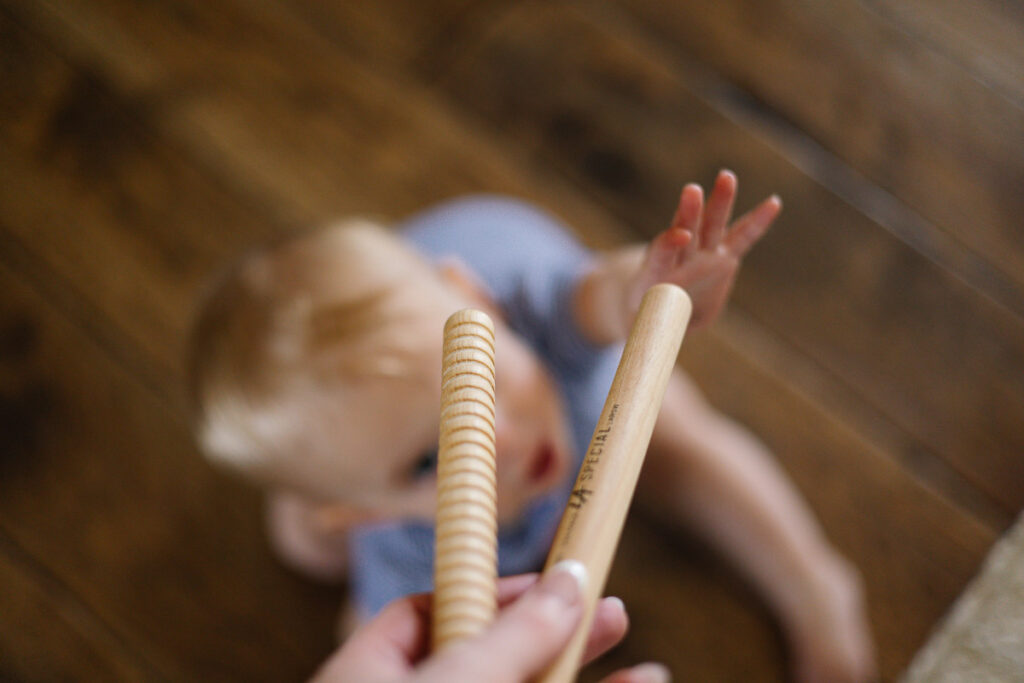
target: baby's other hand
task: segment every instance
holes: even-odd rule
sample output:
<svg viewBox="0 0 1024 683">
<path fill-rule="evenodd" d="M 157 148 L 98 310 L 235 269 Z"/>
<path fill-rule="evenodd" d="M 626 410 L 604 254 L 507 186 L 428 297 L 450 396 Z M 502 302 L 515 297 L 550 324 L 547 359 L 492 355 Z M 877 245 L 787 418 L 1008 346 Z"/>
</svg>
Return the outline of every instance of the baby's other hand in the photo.
<svg viewBox="0 0 1024 683">
<path fill-rule="evenodd" d="M 730 220 L 737 189 L 737 178 L 732 172 L 724 170 L 719 173 L 706 206 L 700 185 L 688 184 L 683 189 L 679 204 L 670 226 L 652 240 L 633 285 L 630 302 L 635 307 L 646 290 L 653 285 L 666 282 L 678 285 L 685 289 L 692 299 L 693 307 L 691 326 L 700 327 L 711 323 L 720 313 L 726 302 L 743 256 L 764 234 L 780 212 L 783 203 L 776 195 L 769 197 L 748 213 L 730 224 Z"/>
</svg>

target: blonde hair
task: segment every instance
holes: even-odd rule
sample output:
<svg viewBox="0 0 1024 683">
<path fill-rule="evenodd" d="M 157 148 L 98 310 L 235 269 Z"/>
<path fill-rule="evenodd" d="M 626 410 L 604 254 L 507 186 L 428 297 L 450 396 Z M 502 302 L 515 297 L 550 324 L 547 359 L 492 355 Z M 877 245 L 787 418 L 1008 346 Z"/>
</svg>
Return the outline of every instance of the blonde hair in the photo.
<svg viewBox="0 0 1024 683">
<path fill-rule="evenodd" d="M 254 476 L 274 465 L 272 460 L 294 449 L 311 401 L 329 395 L 339 384 L 367 377 L 401 378 L 410 376 L 414 340 L 395 331 L 404 316 L 412 312 L 402 294 L 419 275 L 433 276 L 428 264 L 384 228 L 365 220 L 351 220 L 319 230 L 285 237 L 245 253 L 214 281 L 198 309 L 188 344 L 188 382 L 197 435 L 202 450 L 212 460 Z"/>
</svg>

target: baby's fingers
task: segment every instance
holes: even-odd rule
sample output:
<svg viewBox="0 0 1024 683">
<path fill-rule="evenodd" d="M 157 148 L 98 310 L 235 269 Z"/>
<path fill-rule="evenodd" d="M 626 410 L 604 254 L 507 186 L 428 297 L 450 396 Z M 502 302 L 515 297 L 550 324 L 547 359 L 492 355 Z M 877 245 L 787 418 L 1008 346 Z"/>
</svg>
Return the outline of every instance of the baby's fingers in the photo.
<svg viewBox="0 0 1024 683">
<path fill-rule="evenodd" d="M 655 282 L 667 277 L 676 266 L 684 250 L 693 240 L 693 233 L 680 227 L 671 227 L 656 236 L 649 247 L 645 260 L 644 269 L 650 278 Z"/>
<path fill-rule="evenodd" d="M 701 231 L 700 244 L 702 249 L 715 249 L 722 241 L 730 219 L 737 188 L 737 178 L 731 171 L 723 170 L 718 175 L 705 209 Z"/>
<path fill-rule="evenodd" d="M 728 250 L 736 257 L 741 257 L 761 238 L 781 211 L 782 205 L 781 199 L 777 195 L 773 195 L 736 221 L 725 238 L 724 243 Z"/>
<path fill-rule="evenodd" d="M 687 231 L 694 237 L 686 248 L 687 252 L 697 249 L 700 236 L 698 232 L 701 222 L 704 202 L 702 189 L 699 185 L 691 183 L 684 186 L 680 198 L 679 204 L 675 213 L 670 229 L 679 229 Z"/>
</svg>

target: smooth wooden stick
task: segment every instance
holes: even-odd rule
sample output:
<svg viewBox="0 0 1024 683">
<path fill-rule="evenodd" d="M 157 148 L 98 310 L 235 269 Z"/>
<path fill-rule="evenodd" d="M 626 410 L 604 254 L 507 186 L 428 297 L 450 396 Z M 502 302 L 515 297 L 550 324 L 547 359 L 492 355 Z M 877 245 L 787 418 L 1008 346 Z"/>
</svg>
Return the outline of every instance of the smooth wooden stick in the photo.
<svg viewBox="0 0 1024 683">
<path fill-rule="evenodd" d="M 497 542 L 495 435 L 494 327 L 489 317 L 478 310 L 464 309 L 451 316 L 445 324 L 442 367 L 441 413 L 438 464 L 432 647 L 436 651 L 456 641 L 479 633 L 492 622 L 496 611 Z"/>
<path fill-rule="evenodd" d="M 661 283 L 648 290 L 642 301 L 608 395 L 547 560 L 546 568 L 568 558 L 580 561 L 588 570 L 584 617 L 568 646 L 539 680 L 543 683 L 566 683 L 575 679 L 598 600 L 603 590 L 665 392 L 691 312 L 691 303 L 687 294 L 677 286 Z"/>
</svg>

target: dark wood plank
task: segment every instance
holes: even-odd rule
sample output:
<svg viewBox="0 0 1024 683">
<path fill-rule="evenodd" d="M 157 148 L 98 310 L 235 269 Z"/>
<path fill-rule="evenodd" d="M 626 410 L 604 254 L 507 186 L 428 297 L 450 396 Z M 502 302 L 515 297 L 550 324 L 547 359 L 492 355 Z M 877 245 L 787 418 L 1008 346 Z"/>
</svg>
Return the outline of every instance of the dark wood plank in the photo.
<svg viewBox="0 0 1024 683">
<path fill-rule="evenodd" d="M 88 67 L 113 99 L 152 103 L 151 128 L 203 161 L 216 186 L 251 199 L 278 221 L 313 218 L 347 210 L 378 210 L 396 214 L 447 193 L 484 187 L 516 191 L 541 201 L 555 194 L 562 213 L 580 226 L 596 226 L 588 235 L 623 233 L 616 223 L 553 175 L 525 162 L 536 149 L 507 153 L 513 164 L 501 160 L 504 148 L 489 142 L 425 90 L 391 85 L 286 22 L 271 31 L 266 17 L 232 14 L 230 5 L 220 19 L 201 5 L 176 4 L 168 15 L 143 5 L 108 10 L 95 3 L 89 6 L 63 4 L 51 14 L 18 5 L 19 17 L 65 47 L 77 64 Z M 812 429 L 826 417 L 812 397 L 784 400 L 759 423 L 760 401 L 777 401 L 778 390 L 785 392 L 785 378 L 762 381 L 748 409 L 753 424 L 777 447 L 796 454 L 793 464 L 810 468 L 803 485 L 822 489 L 812 500 L 840 545 L 868 570 L 874 615 L 908 628 L 882 656 L 886 672 L 895 672 L 916 638 L 958 589 L 991 539 L 991 532 L 915 483 L 912 477 L 879 454 L 873 464 L 872 450 L 842 428 Z M 78 451 L 105 453 L 104 468 L 117 474 L 119 486 L 156 496 L 172 515 L 189 517 L 188 527 L 216 522 L 219 531 L 206 532 L 243 547 L 196 540 L 181 553 L 217 555 L 205 565 L 152 547 L 178 546 L 181 534 L 165 530 L 144 549 L 165 570 L 204 587 L 235 579 L 237 569 L 254 563 L 236 601 L 225 597 L 206 605 L 208 620 L 222 619 L 220 634 L 236 635 L 267 619 L 265 611 L 241 617 L 246 599 L 253 600 L 277 579 L 258 579 L 265 569 L 255 498 L 247 497 L 239 504 L 228 482 L 205 480 L 198 464 L 174 478 L 169 463 L 138 480 L 124 480 L 112 453 L 135 449 L 156 439 L 161 446 L 153 456 L 177 465 L 189 447 L 182 427 L 163 425 L 150 414 L 164 405 L 151 399 L 127 415 L 129 423 L 142 422 L 125 436 L 88 437 Z M 632 592 L 634 609 L 663 631 L 647 630 L 623 652 L 668 658 L 687 623 L 708 624 L 705 643 L 739 642 L 749 635 L 756 648 L 739 658 L 754 671 L 779 660 L 759 611 L 752 612 L 742 592 L 727 608 L 712 599 L 675 604 L 689 593 L 673 589 L 679 578 L 671 565 L 658 569 L 658 583 L 672 601 Z M 142 615 L 129 625 L 177 678 L 212 671 L 194 663 L 201 652 L 212 658 L 219 640 L 206 647 L 175 633 L 153 633 L 151 598 L 132 587 L 132 594 L 110 608 L 122 620 L 125 603 L 140 600 Z M 731 387 L 718 401 L 740 413 L 741 395 L 760 373 L 715 337 L 693 363 L 715 369 L 713 387 Z M 618 585 L 624 594 L 647 560 L 662 560 L 669 554 L 682 565 L 677 549 L 665 549 L 659 535 L 641 526 L 633 532 L 625 551 L 638 559 Z M 141 573 L 113 563 L 86 574 L 74 587 L 100 604 L 111 603 L 109 573 L 135 580 Z M 31 187 L 41 187 L 54 167 L 42 165 L 32 146 L 18 142 L 5 160 L 16 162 L 16 173 L 35 173 Z M 88 182 L 65 168 L 55 190 L 55 203 L 72 206 L 88 197 Z M 90 297 L 92 281 L 103 274 L 76 275 L 65 263 L 49 260 L 41 241 L 30 254 L 67 276 L 82 297 Z M 93 373 L 80 377 L 61 366 L 53 352 L 59 374 L 79 388 L 86 379 L 101 387 L 109 368 L 101 362 Z M 609 149 L 590 160 L 601 177 L 614 181 L 621 166 Z M 250 653 L 229 650 L 219 666 L 250 674 Z M 285 80 L 301 91 L 332 94 L 313 108 L 306 99 L 289 97 Z M 31 528 L 18 539 L 44 537 L 54 522 L 26 521 Z M 307 603 L 289 593 L 270 606 L 285 613 Z M 194 608 L 171 605 L 173 598 L 162 592 L 157 602 L 176 617 Z M 66 552 L 36 543 L 34 553 L 64 562 Z M 709 672 L 740 670 L 706 655 L 701 661 Z M 188 513 L 175 512 L 176 493 L 167 489 L 189 490 Z M 584 191 L 608 202 L 607 192 L 585 184 Z M 218 193 L 185 183 L 184 187 L 208 198 Z M 270 665 L 295 672 L 297 657 L 286 665 L 276 660 Z M 294 629 L 294 637 L 301 640 L 316 624 Z M 119 224 L 103 211 L 91 222 Z M 877 586 L 891 577 L 896 581 L 876 598 Z M 365 87 L 345 87 L 344 81 L 366 78 Z M 229 567 L 217 568 L 224 552 L 244 557 L 224 559 Z M 718 378 L 718 372 L 735 374 L 729 385 Z M 836 461 L 822 461 L 819 453 L 837 453 Z M 380 147 L 385 161 L 374 162 L 374 147 Z M 635 224 L 652 225 L 642 210 Z M 409 149 L 422 150 L 424 156 L 407 159 Z M 101 241 L 111 242 L 102 229 L 92 231 Z M 19 234 L 25 245 L 33 244 L 27 231 Z M 719 622 L 708 617 L 704 609 L 723 616 Z M 208 499 L 222 500 L 211 514 Z M 419 115 L 405 117 L 404 108 L 415 108 Z M 142 273 L 143 284 L 161 281 Z M 726 583 L 713 595 L 729 595 Z M 300 137 L 304 126 L 310 131 L 310 140 Z M 769 186 L 762 176 L 756 192 Z M 432 138 L 421 147 L 416 136 Z M 850 493 L 865 490 L 865 501 Z M 128 391 L 120 401 L 138 399 Z M 196 54 L 211 56 L 197 65 Z M 82 367 L 96 360 L 87 353 Z M 133 523 L 126 537 L 136 540 Z M 412 168 L 392 168 L 408 160 Z M 123 512 L 125 503 L 109 503 Z M 692 662 L 673 659 L 682 668 Z M 779 673 L 769 669 L 764 680 Z M 791 430 L 791 422 L 805 425 Z"/>
<path fill-rule="evenodd" d="M 742 311 L 858 393 L 863 401 L 917 440 L 917 450 L 931 453 L 960 475 L 961 485 L 977 488 L 1003 508 L 1002 523 L 1024 503 L 1024 464 L 1018 456 L 1024 446 L 1020 406 L 1024 405 L 1024 378 L 1015 370 L 1024 364 L 1024 323 L 913 250 L 806 176 L 765 144 L 694 97 L 674 74 L 648 55 L 635 35 L 629 43 L 575 13 L 529 8 L 508 16 L 448 76 L 445 86 L 452 97 L 534 157 L 538 165 L 558 167 L 594 197 L 646 235 L 659 228 L 670 211 L 681 179 L 711 180 L 717 167 L 728 165 L 738 171 L 745 201 L 777 191 L 788 204 L 780 226 L 749 258 L 733 302 Z"/>
<path fill-rule="evenodd" d="M 912 36 L 859 0 L 809 4 L 793 0 L 675 3 L 652 0 L 626 0 L 617 4 L 663 42 L 667 61 L 696 58 L 732 81 L 955 239 L 921 238 L 922 243 L 943 242 L 933 256 L 954 264 L 971 259 L 958 253 L 961 243 L 993 265 L 998 272 L 989 278 L 966 267 L 961 273 L 1020 314 L 1024 281 L 1024 250 L 1019 217 L 1024 211 L 1024 194 L 1018 190 L 1024 180 L 1024 110 Z M 594 11 L 604 12 L 606 3 L 584 3 Z M 615 13 L 613 21 L 621 23 L 625 16 Z"/>
<path fill-rule="evenodd" d="M 503 192 L 534 198 L 553 208 L 588 216 L 589 235 L 595 242 L 614 232 L 600 214 L 559 188 L 559 179 L 540 174 L 536 180 L 524 180 L 487 139 L 474 134 L 430 92 L 412 81 L 396 83 L 333 49 L 328 42 L 287 11 L 269 3 L 224 2 L 215 6 L 195 0 L 129 5 L 116 1 L 44 3 L 4 0 L 13 15 L 65 47 L 75 61 L 99 76 L 128 101 L 159 102 L 150 109 L 156 130 L 169 135 L 219 177 L 281 223 L 307 224 L 357 212 L 389 217 L 401 216 L 442 198 L 478 191 Z"/>
<path fill-rule="evenodd" d="M 302 18 L 311 28 L 361 61 L 373 64 L 376 71 L 388 71 L 400 76 L 412 73 L 431 73 L 440 68 L 453 51 L 458 51 L 466 32 L 472 32 L 481 22 L 485 22 L 503 6 L 509 4 L 509 0 L 437 0 L 427 3 L 410 0 L 387 0 L 371 3 L 326 3 L 315 0 L 280 0 L 279 4 L 290 9 L 295 15 Z"/>
<path fill-rule="evenodd" d="M 1024 106 L 1024 13 L 1020 4 L 996 0 L 868 0 L 868 5 L 935 52 L 946 56 L 973 74 L 981 81 L 1020 106 Z"/>
<path fill-rule="evenodd" d="M 295 679 L 307 675 L 330 648 L 339 592 L 316 589 L 279 568 L 264 546 L 259 501 L 254 492 L 212 471 L 195 453 L 175 399 L 181 335 L 198 286 L 215 264 L 269 229 L 267 221 L 225 199 L 205 177 L 160 144 L 133 103 L 120 100 L 92 78 L 74 71 L 4 18 L 4 62 L 14 106 L 0 108 L 6 118 L 0 136 L 2 261 L 17 267 L 17 277 L 4 270 L 3 327 L 21 340 L 22 356 L 4 363 L 3 376 L 11 382 L 4 437 L 5 451 L 0 525 L 36 560 L 114 628 L 119 637 L 152 660 L 162 676 L 193 680 L 198 678 Z M 31 281 L 62 309 L 60 315 L 16 280 Z M 68 323 L 63 314 L 72 317 L 88 334 Z"/>
<path fill-rule="evenodd" d="M 109 633 L 98 619 L 54 581 L 48 580 L 5 539 L 0 538 L 0 584 L 4 587 L 0 594 L 0 612 L 5 616 L 0 621 L 0 680 L 25 681 L 70 680 L 142 680 L 155 674 L 136 654 L 130 652 Z"/>
<path fill-rule="evenodd" d="M 244 246 L 272 231 L 273 223 L 257 211 L 225 198 L 203 173 L 159 141 L 151 126 L 150 106 L 138 99 L 120 97 L 89 72 L 76 71 L 5 15 L 0 13 L 0 29 L 5 87 L 0 92 L 0 153 L 6 158 L 0 166 L 0 209 L 12 258 L 17 252 L 33 263 L 36 282 L 55 297 L 63 297 L 82 323 L 98 328 L 107 320 L 123 338 L 113 342 L 121 353 L 143 357 L 134 367 L 153 384 L 173 395 L 181 360 L 184 331 L 198 291 L 213 269 Z"/>
<path fill-rule="evenodd" d="M 161 677 L 183 680 L 234 679 L 257 680 L 295 680 L 308 675 L 329 650 L 339 595 L 336 590 L 321 590 L 299 580 L 275 563 L 262 539 L 260 507 L 256 493 L 214 472 L 194 451 L 186 425 L 159 399 L 110 359 L 105 352 L 8 270 L 0 265 L 0 329 L 7 346 L 0 364 L 5 393 L 4 456 L 0 463 L 0 530 L 101 619 L 127 648 L 143 657 Z M 27 657 L 32 651 L 25 642 L 12 645 Z"/>
</svg>

